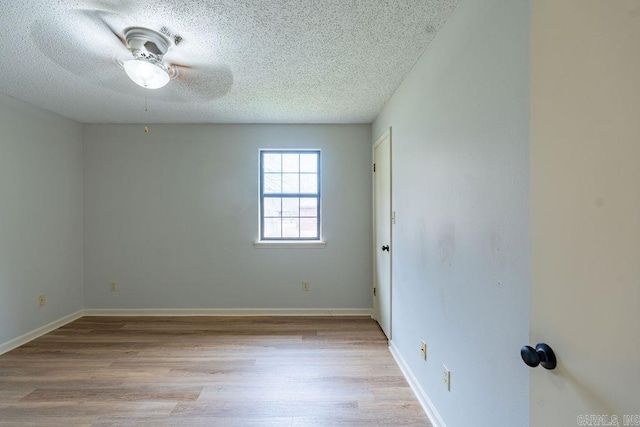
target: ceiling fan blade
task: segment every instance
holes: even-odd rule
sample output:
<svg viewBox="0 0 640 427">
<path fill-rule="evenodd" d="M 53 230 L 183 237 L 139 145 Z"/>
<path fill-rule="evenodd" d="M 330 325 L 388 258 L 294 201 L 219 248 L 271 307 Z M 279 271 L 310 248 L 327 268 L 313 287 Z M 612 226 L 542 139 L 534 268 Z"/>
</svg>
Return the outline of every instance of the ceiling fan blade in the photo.
<svg viewBox="0 0 640 427">
<path fill-rule="evenodd" d="M 51 20 L 38 20 L 33 23 L 30 29 L 31 39 L 42 54 L 64 69 L 83 78 L 94 79 L 100 79 L 105 74 L 109 75 L 118 70 L 113 59 L 128 53 L 129 51 L 115 35 L 111 26 L 100 16 L 95 11 L 79 10 L 72 10 L 62 18 L 58 17 Z M 68 25 L 67 19 L 72 21 L 74 25 Z"/>
<path fill-rule="evenodd" d="M 123 15 L 127 15 L 133 10 L 133 6 L 136 4 L 130 0 L 84 0 L 83 2 L 86 9 L 90 9 L 97 10 L 114 13 L 118 13 Z"/>
<path fill-rule="evenodd" d="M 97 28 L 104 28 L 105 36 L 107 31 L 120 42 L 124 48 L 129 49 L 129 47 L 122 33 L 115 28 L 112 22 L 122 19 L 120 15 L 114 13 L 97 10 L 91 10 L 81 9 L 76 11 L 85 16 L 87 20 L 93 22 Z"/>
<path fill-rule="evenodd" d="M 173 85 L 189 99 L 206 101 L 216 99 L 222 97 L 228 93 L 234 82 L 233 75 L 229 67 L 224 65 L 194 65 L 172 64 L 178 71 L 178 76 L 168 84 Z"/>
<path fill-rule="evenodd" d="M 114 56 L 124 55 L 129 56 L 131 49 L 124 35 L 126 27 L 125 23 L 126 19 L 123 15 L 102 10 L 84 9 L 77 9 L 72 11 L 81 17 L 80 21 L 85 23 L 95 29 L 95 35 L 97 43 L 94 48 L 103 49 L 110 52 Z"/>
</svg>

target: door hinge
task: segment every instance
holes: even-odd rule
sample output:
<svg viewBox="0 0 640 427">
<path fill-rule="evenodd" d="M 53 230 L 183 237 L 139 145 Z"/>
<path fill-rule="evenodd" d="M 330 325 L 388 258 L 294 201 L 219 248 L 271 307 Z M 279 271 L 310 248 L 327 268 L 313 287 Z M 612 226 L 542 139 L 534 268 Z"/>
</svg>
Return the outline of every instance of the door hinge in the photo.
<svg viewBox="0 0 640 427">
<path fill-rule="evenodd" d="M 373 172 L 376 172 L 376 165 L 374 162 L 373 167 Z"/>
<path fill-rule="evenodd" d="M 396 213 L 394 210 L 392 213 L 392 224 L 396 224 Z"/>
<path fill-rule="evenodd" d="M 377 290 L 374 286 L 373 291 L 373 295 L 376 296 L 377 296 Z"/>
</svg>

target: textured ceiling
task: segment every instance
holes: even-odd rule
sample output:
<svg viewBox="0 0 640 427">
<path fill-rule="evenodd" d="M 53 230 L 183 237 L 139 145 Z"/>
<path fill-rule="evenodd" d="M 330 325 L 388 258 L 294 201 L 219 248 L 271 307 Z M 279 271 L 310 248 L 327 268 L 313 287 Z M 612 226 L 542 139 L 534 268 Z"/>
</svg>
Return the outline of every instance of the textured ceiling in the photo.
<svg viewBox="0 0 640 427">
<path fill-rule="evenodd" d="M 126 0 L 75 1 L 71 0 L 0 0 L 0 91 L 82 123 L 366 123 L 373 121 L 384 104 L 417 60 L 457 4 L 459 0 L 184 0 L 179 2 L 164 0 L 137 2 Z M 130 54 L 114 34 L 134 25 L 160 30 L 164 28 L 182 37 L 180 44 L 171 46 L 164 60 L 191 66 L 182 70 L 179 76 L 162 89 L 147 90 L 134 85 L 114 60 Z"/>
</svg>

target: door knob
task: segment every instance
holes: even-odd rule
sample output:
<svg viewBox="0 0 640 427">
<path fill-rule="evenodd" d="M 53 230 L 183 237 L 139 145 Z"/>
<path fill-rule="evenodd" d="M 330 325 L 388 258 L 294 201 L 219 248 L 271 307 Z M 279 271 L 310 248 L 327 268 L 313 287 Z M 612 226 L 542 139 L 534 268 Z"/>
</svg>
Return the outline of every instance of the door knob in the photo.
<svg viewBox="0 0 640 427">
<path fill-rule="evenodd" d="M 531 367 L 536 367 L 541 364 L 546 369 L 552 370 L 556 368 L 557 362 L 555 354 L 551 348 L 546 343 L 538 343 L 535 349 L 529 346 L 523 346 L 521 349 L 521 356 L 524 363 Z"/>
<path fill-rule="evenodd" d="M 382 251 L 389 251 L 389 245 L 385 245 L 387 246 L 382 246 Z"/>
</svg>

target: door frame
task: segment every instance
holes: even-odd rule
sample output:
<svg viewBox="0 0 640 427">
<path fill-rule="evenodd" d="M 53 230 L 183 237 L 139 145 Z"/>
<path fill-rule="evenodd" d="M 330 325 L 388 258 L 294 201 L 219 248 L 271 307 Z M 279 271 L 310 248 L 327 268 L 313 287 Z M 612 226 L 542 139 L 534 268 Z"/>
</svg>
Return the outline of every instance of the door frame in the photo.
<svg viewBox="0 0 640 427">
<path fill-rule="evenodd" d="M 375 173 L 374 169 L 375 165 L 375 150 L 388 136 L 389 142 L 389 173 L 390 195 L 389 199 L 390 217 L 390 222 L 389 226 L 390 238 L 389 244 L 390 248 L 389 253 L 389 315 L 388 340 L 391 341 L 392 337 L 393 312 L 392 308 L 393 288 L 393 232 L 394 216 L 392 203 L 393 197 L 393 189 L 392 172 L 393 168 L 392 141 L 392 127 L 389 127 L 375 142 L 372 146 L 372 167 L 371 171 L 372 183 L 372 244 L 373 262 L 372 267 L 373 284 L 372 288 L 373 302 L 373 315 L 375 320 L 379 322 L 379 301 L 375 291 L 378 287 L 377 278 L 377 255 L 376 224 L 376 192 Z"/>
</svg>

